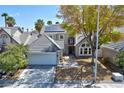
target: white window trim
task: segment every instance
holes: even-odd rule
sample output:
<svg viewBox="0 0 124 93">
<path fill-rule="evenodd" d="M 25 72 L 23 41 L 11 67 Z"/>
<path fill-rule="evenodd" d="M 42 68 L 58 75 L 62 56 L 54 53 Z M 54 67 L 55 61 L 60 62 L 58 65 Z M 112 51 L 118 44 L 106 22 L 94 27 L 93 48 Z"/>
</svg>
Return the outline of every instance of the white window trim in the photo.
<svg viewBox="0 0 124 93">
<path fill-rule="evenodd" d="M 92 55 L 92 50 L 91 53 L 91 54 L 84 54 L 84 49 L 87 48 L 87 52 L 89 53 L 89 48 L 91 49 L 91 47 L 86 47 L 87 46 L 82 47 L 82 44 L 86 44 L 86 42 L 85 42 L 81 44 L 79 48 L 79 56 L 91 56 Z M 83 53 L 81 54 L 80 55 L 81 50 L 81 48 Z"/>
</svg>

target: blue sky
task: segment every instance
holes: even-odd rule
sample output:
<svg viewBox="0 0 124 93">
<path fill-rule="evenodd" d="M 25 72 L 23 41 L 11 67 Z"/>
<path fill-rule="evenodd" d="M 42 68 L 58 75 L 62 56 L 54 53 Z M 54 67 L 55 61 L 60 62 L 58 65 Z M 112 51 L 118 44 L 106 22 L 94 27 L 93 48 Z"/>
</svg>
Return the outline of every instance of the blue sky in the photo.
<svg viewBox="0 0 124 93">
<path fill-rule="evenodd" d="M 38 5 L 40 6 L 36 5 L 29 6 L 27 5 L 28 6 L 21 5 L 23 6 L 11 5 L 7 6 L 3 5 L 3 7 L 1 4 L 0 9 L 0 15 L 5 12 L 6 13 L 10 14 L 9 15 L 14 17 L 16 21 L 16 25 L 22 27 L 26 28 L 30 28 L 30 29 L 34 28 L 34 23 L 35 23 L 37 19 L 42 19 L 46 22 L 45 23 L 49 20 L 51 20 L 54 24 L 57 20 L 58 22 L 62 22 L 62 20 L 57 18 L 56 19 L 56 15 L 59 9 L 59 6 L 55 5 Z M 0 16 L 0 26 L 4 26 L 4 18 Z"/>
</svg>

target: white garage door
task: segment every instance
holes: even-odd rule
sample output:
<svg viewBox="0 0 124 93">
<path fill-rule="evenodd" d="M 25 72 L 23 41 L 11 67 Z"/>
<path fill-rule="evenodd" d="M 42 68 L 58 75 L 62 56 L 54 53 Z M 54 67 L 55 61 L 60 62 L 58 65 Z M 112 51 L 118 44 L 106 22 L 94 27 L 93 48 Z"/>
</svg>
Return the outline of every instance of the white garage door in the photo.
<svg viewBox="0 0 124 93">
<path fill-rule="evenodd" d="M 51 52 L 53 53 L 50 52 L 48 53 L 34 53 L 28 54 L 29 64 L 32 65 L 56 65 L 57 63 L 57 56 L 56 52 Z"/>
</svg>

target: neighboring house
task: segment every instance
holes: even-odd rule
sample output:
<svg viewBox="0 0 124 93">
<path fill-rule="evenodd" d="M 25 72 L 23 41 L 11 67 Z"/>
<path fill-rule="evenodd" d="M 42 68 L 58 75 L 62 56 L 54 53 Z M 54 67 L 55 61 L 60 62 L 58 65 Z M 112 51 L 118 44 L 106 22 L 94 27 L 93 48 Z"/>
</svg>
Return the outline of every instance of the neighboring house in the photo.
<svg viewBox="0 0 124 93">
<path fill-rule="evenodd" d="M 101 46 L 102 52 L 102 57 L 106 59 L 110 62 L 114 63 L 115 65 L 115 58 L 116 56 L 120 51 L 124 50 L 124 40 L 120 41 L 119 41 L 115 43 L 105 44 Z"/>
<path fill-rule="evenodd" d="M 124 26 L 120 27 L 114 29 L 118 31 L 121 33 L 121 40 L 124 40 Z"/>
<path fill-rule="evenodd" d="M 0 44 L 1 48 L 0 49 L 2 49 L 2 45 L 3 46 L 11 44 L 23 44 L 28 46 L 29 48 L 29 52 L 27 54 L 29 60 L 29 64 L 38 65 L 57 65 L 58 61 L 59 62 L 61 55 L 61 50 L 62 50 L 61 48 L 54 40 L 44 33 L 41 34 L 41 36 L 38 36 L 38 34 L 33 34 L 29 32 L 24 32 L 18 27 L 10 27 L 4 28 L 3 26 L 0 30 Z"/>
<path fill-rule="evenodd" d="M 4 46 L 5 46 L 9 44 L 20 44 L 20 42 L 17 37 L 22 33 L 20 29 L 17 27 L 11 28 L 13 27 L 9 27 L 5 28 L 3 27 L 1 28 L 0 29 L 0 51 L 3 51 L 4 49 L 3 50 Z"/>
</svg>

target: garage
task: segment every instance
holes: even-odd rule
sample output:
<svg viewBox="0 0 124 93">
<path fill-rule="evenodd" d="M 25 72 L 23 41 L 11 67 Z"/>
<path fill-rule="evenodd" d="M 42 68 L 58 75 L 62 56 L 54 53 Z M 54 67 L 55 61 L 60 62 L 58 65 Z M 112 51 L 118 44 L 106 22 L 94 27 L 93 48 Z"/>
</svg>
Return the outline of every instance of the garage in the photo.
<svg viewBox="0 0 124 93">
<path fill-rule="evenodd" d="M 57 58 L 57 53 L 55 52 L 47 52 L 45 53 L 32 53 L 28 54 L 29 64 L 30 65 L 57 65 L 57 61 L 58 63 Z"/>
<path fill-rule="evenodd" d="M 59 63 L 60 56 L 61 50 L 60 46 L 59 45 L 58 46 L 56 42 L 46 35 L 44 34 L 43 34 L 37 38 L 35 39 L 37 40 L 33 40 L 33 42 L 28 45 L 29 50 L 27 54 L 28 59 L 29 63 L 29 65 L 57 65 L 57 63 Z M 34 39 L 34 37 L 31 39 L 30 40 Z"/>
</svg>

